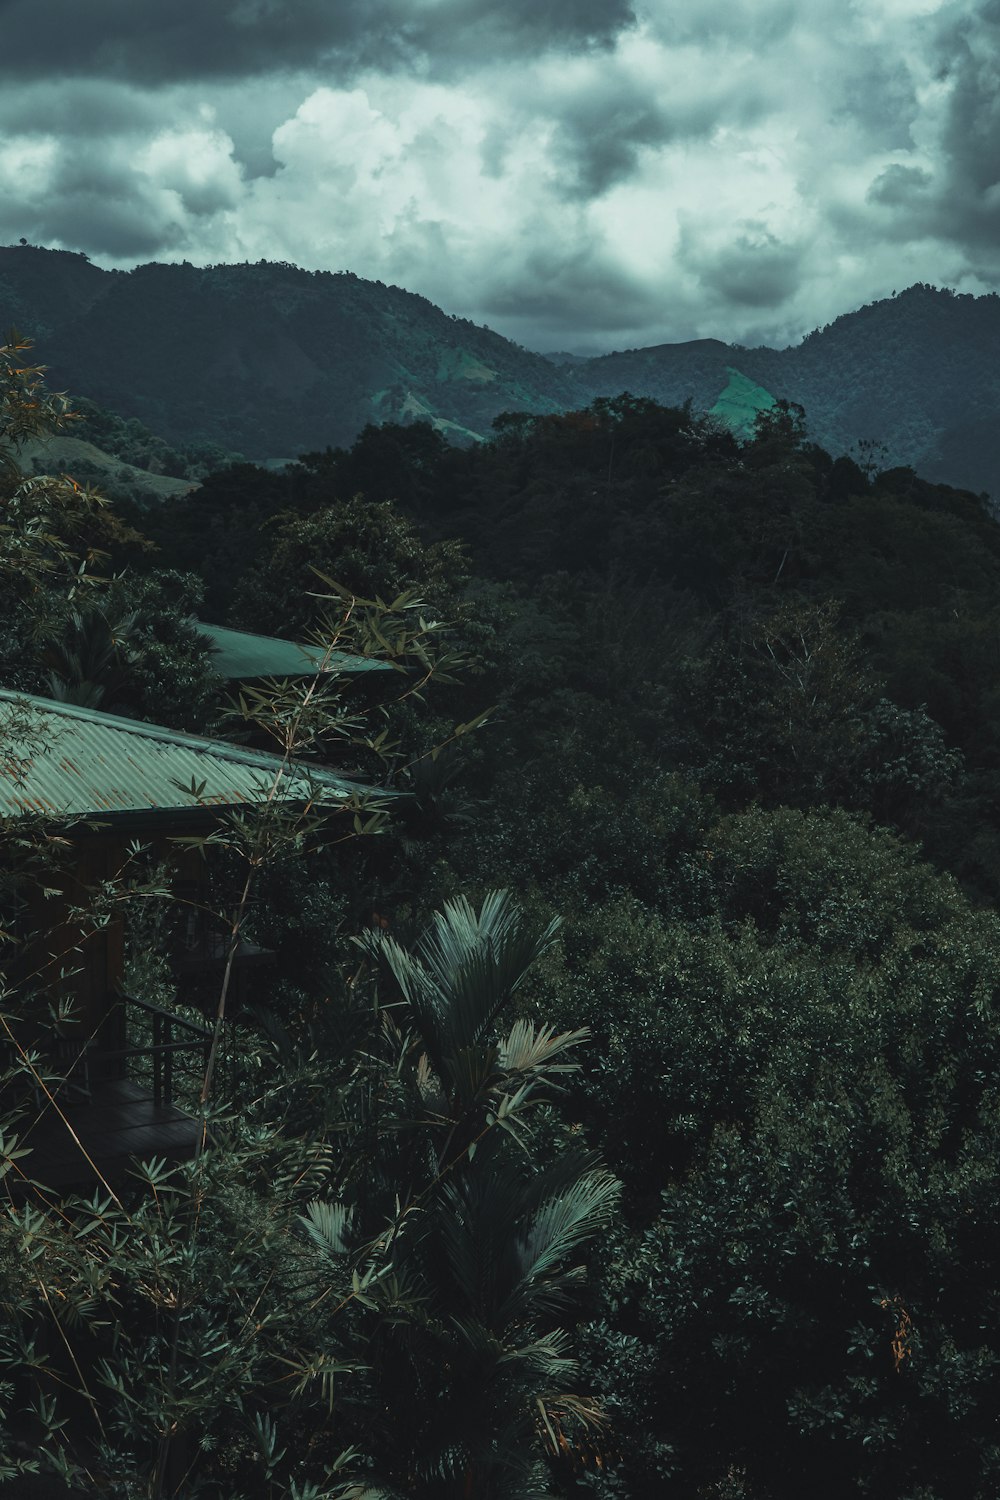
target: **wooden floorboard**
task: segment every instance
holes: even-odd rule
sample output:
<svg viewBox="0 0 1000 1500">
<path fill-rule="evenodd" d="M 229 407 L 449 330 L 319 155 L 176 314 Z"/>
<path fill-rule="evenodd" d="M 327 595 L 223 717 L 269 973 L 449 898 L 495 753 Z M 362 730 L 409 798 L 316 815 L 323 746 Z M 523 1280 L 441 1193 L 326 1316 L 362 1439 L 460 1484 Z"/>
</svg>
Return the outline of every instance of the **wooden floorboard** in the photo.
<svg viewBox="0 0 1000 1500">
<path fill-rule="evenodd" d="M 154 1105 L 152 1094 L 129 1080 L 114 1080 L 94 1085 L 92 1103 L 74 1102 L 61 1107 L 64 1120 L 51 1108 L 27 1123 L 20 1133 L 20 1144 L 30 1148 L 32 1154 L 19 1162 L 26 1175 L 48 1186 L 60 1188 L 97 1181 L 95 1169 L 108 1180 L 120 1176 L 138 1159 L 161 1157 L 177 1161 L 193 1155 L 201 1129 L 199 1122 L 172 1106 Z"/>
</svg>

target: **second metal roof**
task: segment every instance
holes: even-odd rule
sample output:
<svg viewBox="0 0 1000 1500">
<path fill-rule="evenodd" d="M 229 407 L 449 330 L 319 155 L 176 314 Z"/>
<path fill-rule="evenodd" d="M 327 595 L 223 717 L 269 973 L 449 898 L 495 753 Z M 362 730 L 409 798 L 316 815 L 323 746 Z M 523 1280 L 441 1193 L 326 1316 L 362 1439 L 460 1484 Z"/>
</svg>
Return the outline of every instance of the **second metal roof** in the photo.
<svg viewBox="0 0 1000 1500">
<path fill-rule="evenodd" d="M 321 647 L 196 621 L 197 630 L 209 639 L 213 648 L 213 665 L 222 677 L 232 679 L 263 677 L 292 677 L 313 674 L 320 670 L 336 673 L 357 673 L 378 670 L 391 670 L 391 664 L 380 659 L 366 657 L 337 650 L 326 651 Z"/>
</svg>

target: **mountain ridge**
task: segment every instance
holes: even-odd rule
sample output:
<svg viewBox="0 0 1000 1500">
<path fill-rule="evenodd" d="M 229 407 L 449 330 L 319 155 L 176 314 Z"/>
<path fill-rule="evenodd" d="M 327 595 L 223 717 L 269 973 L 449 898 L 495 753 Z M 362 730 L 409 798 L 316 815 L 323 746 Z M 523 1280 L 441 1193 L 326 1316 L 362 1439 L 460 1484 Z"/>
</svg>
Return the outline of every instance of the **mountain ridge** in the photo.
<svg viewBox="0 0 1000 1500">
<path fill-rule="evenodd" d="M 75 252 L 0 246 L 0 322 L 32 336 L 52 382 L 144 424 L 172 444 L 198 442 L 262 460 L 351 443 L 365 424 L 424 420 L 459 442 L 484 437 L 500 411 L 559 412 L 624 391 L 677 407 L 687 401 L 746 432 L 755 412 L 780 397 L 804 406 L 809 436 L 836 454 L 865 441 L 877 446 L 888 466 L 916 466 L 929 478 L 1000 496 L 1000 440 L 994 432 L 1000 381 L 993 354 L 1000 340 L 1000 298 L 955 293 L 921 284 L 844 314 L 786 349 L 749 348 L 715 339 L 690 340 L 587 357 L 535 354 L 487 328 L 449 314 L 419 295 L 348 272 L 309 272 L 282 261 L 213 266 L 150 263 L 130 271 L 103 271 Z"/>
</svg>

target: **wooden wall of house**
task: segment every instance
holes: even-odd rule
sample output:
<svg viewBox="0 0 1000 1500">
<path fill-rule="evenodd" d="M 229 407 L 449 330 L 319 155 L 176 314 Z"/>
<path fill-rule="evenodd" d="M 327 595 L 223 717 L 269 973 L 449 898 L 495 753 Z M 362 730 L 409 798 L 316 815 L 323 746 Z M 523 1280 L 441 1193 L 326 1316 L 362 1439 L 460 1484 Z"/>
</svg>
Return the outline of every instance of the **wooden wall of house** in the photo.
<svg viewBox="0 0 1000 1500">
<path fill-rule="evenodd" d="M 122 977 L 124 958 L 124 932 L 121 914 L 99 897 L 103 882 L 112 880 L 124 862 L 127 841 L 120 835 L 76 829 L 63 858 L 63 868 L 45 876 L 44 884 L 27 886 L 24 891 L 25 905 L 19 924 L 27 939 L 18 954 L 15 971 L 19 994 L 14 1004 L 30 1026 L 33 1016 L 43 1023 L 49 1006 L 72 1001 L 76 1020 L 74 1028 L 93 1036 L 107 1016 L 108 997 Z M 94 912 L 90 921 L 78 912 Z"/>
<path fill-rule="evenodd" d="M 196 853 L 168 842 L 175 829 L 167 819 L 159 819 L 145 830 L 73 829 L 62 873 L 53 872 L 49 885 L 60 894 L 46 894 L 40 886 L 25 889 L 26 907 L 19 924 L 25 934 L 32 934 L 8 969 L 19 991 L 11 1007 L 24 1016 L 30 1034 L 33 1018 L 43 1025 L 50 1005 L 67 998 L 73 1002 L 77 1029 L 110 1049 L 124 1046 L 124 1020 L 119 996 L 124 980 L 128 904 L 101 894 L 106 884 L 117 886 L 127 865 L 128 846 L 136 839 L 152 847 L 153 857 L 168 862 L 188 895 L 203 883 L 203 866 Z M 79 911 L 92 913 L 90 920 L 80 918 Z"/>
</svg>

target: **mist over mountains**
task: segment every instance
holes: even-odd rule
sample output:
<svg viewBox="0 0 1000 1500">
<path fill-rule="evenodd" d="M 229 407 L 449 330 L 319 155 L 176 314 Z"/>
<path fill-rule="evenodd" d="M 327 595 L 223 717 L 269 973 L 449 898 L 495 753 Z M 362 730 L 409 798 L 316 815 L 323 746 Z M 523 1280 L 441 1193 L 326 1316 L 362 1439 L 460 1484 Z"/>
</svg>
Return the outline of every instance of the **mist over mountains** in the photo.
<svg viewBox="0 0 1000 1500">
<path fill-rule="evenodd" d="M 501 411 L 556 412 L 624 391 L 713 413 L 738 429 L 749 430 L 755 411 L 781 397 L 803 405 L 810 436 L 833 453 L 848 452 L 861 441 L 875 443 L 882 466 L 912 465 L 929 479 L 1000 495 L 1000 438 L 997 434 L 1000 376 L 994 355 L 1000 335 L 1000 297 L 959 295 L 922 284 L 848 314 L 789 349 L 747 348 L 711 340 L 659 345 L 590 358 L 535 354 L 485 328 L 452 316 L 420 296 L 348 273 L 307 272 L 287 263 L 221 265 L 149 264 L 128 272 L 101 270 L 81 255 L 26 245 L 0 248 L 0 322 L 34 338 L 37 357 L 48 365 L 50 383 L 143 423 L 170 443 L 215 445 L 262 462 L 352 441 L 367 423 L 425 421 L 458 442 L 483 437 Z"/>
</svg>

